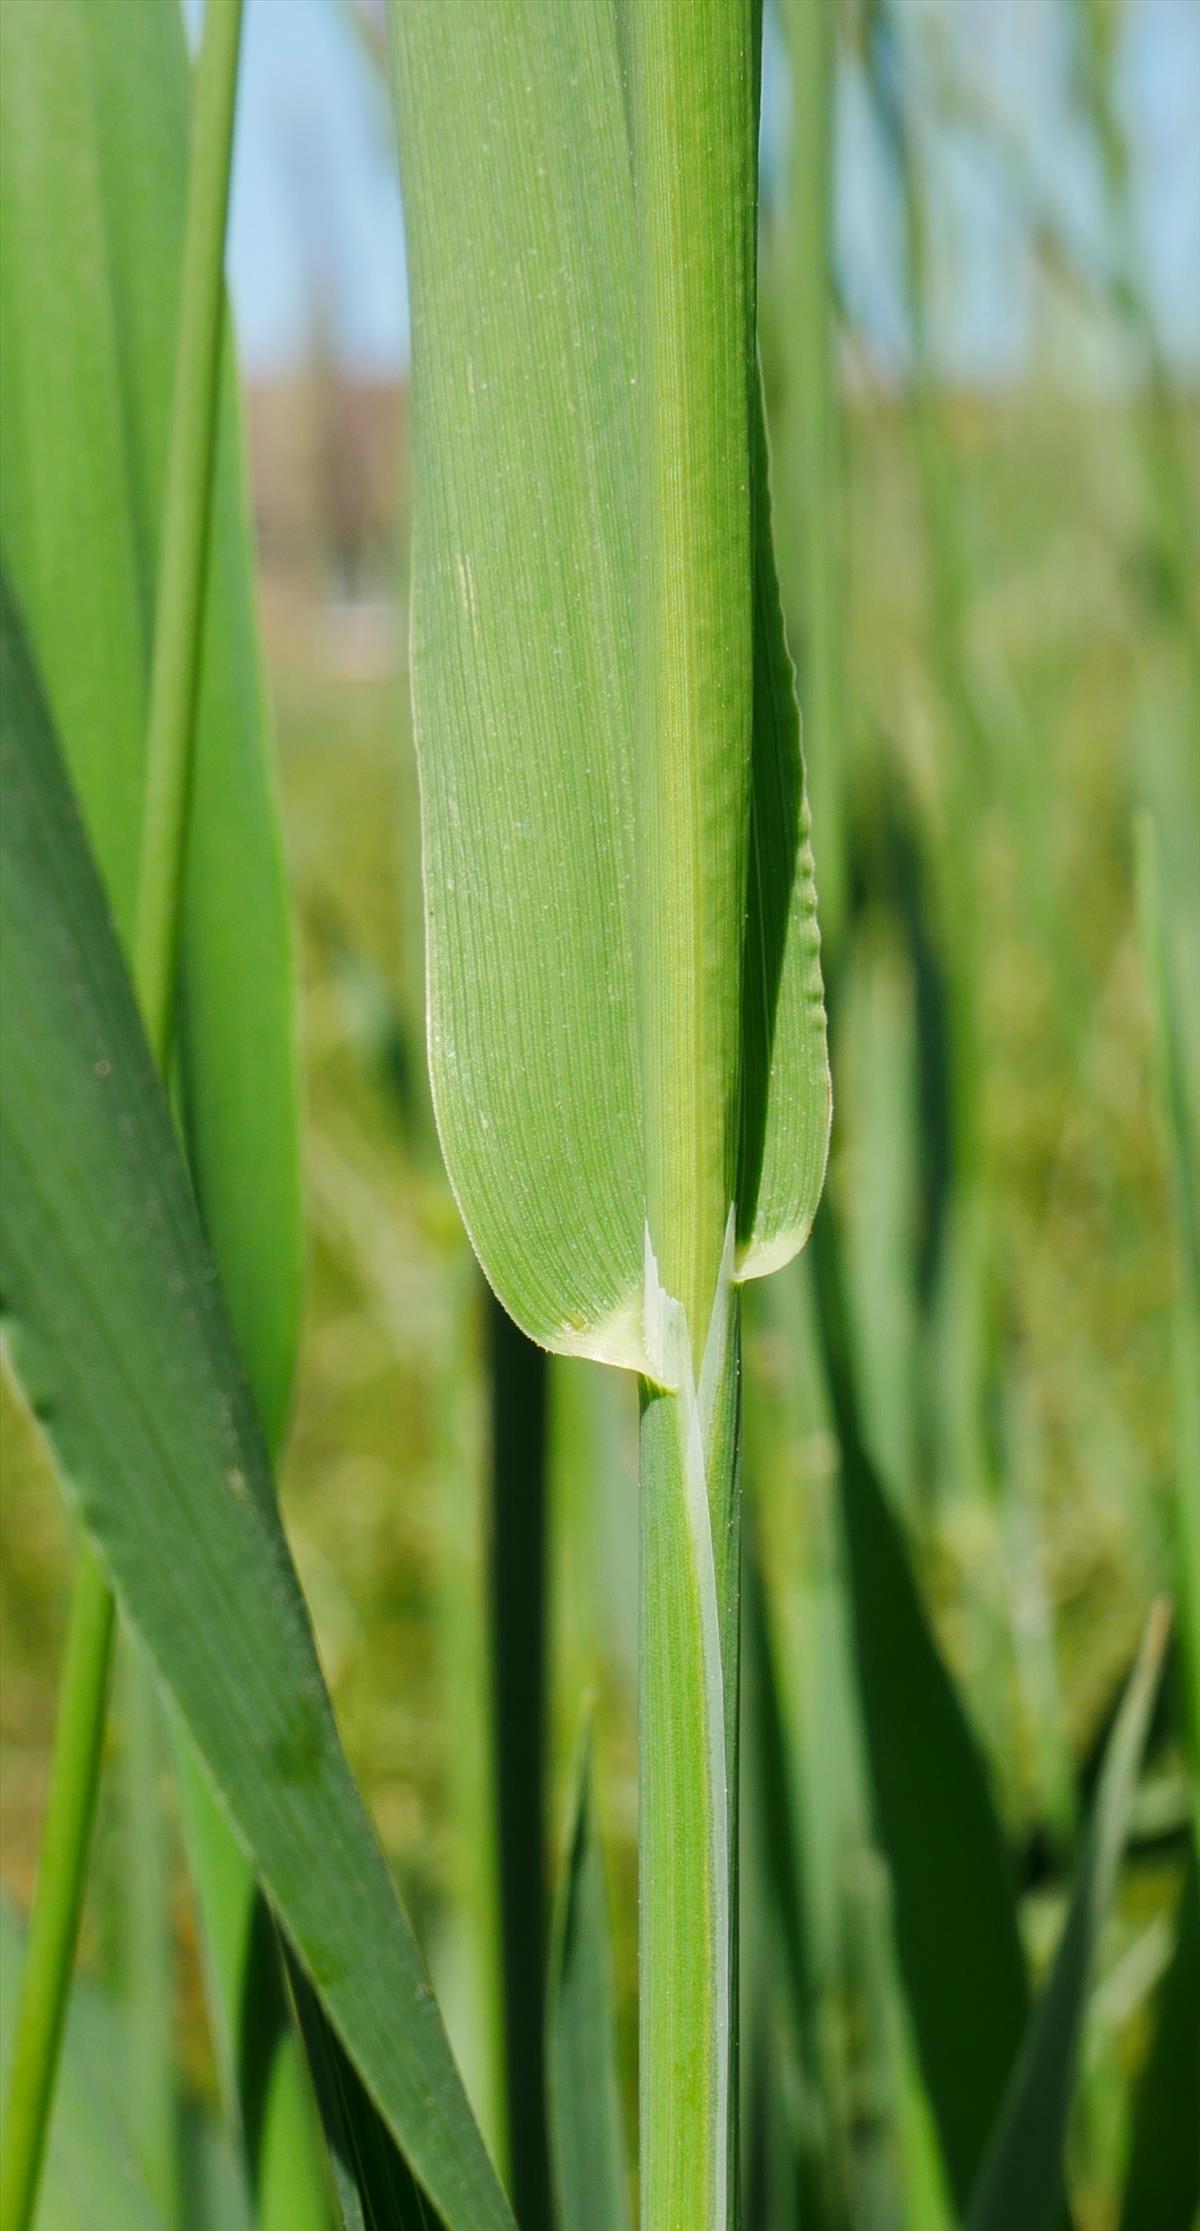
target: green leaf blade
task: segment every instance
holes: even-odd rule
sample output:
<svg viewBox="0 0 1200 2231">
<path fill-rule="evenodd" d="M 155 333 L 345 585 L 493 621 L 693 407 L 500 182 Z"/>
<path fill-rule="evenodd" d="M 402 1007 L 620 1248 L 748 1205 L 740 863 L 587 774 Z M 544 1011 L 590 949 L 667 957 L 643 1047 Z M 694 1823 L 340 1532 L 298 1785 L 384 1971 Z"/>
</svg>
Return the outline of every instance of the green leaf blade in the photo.
<svg viewBox="0 0 1200 2231">
<path fill-rule="evenodd" d="M 847 1554 L 856 1670 L 878 1836 L 890 1870 L 896 1943 L 911 2010 L 913 2029 L 951 2189 L 960 2207 L 970 2194 L 1020 2046 L 1026 2021 L 1028 1988 L 1007 1850 L 976 1746 L 958 1695 L 942 1660 L 914 1580 L 900 1527 L 867 1454 L 839 1330 L 844 1324 L 831 1231 L 824 1231 L 818 1253 L 829 1388 L 840 1448 L 841 1507 Z"/>
<path fill-rule="evenodd" d="M 740 523 L 718 537 L 680 736 L 695 718 L 711 789 L 675 862 L 693 897 L 677 904 L 645 814 L 678 757 L 658 734 L 654 691 L 672 684 L 666 610 L 647 628 L 664 494 L 640 508 L 638 213 L 622 75 L 625 11 L 516 0 L 501 12 L 474 0 L 449 14 L 423 3 L 391 8 L 413 315 L 413 703 L 422 792 L 430 1054 L 436 1115 L 451 1182 L 484 1270 L 511 1315 L 541 1344 L 642 1370 L 653 1366 L 645 1317 L 646 1203 L 702 1154 L 717 1158 L 704 1183 L 711 1300 L 731 1198 L 740 1190 L 738 1276 L 756 1276 L 788 1258 L 806 1237 L 823 1175 L 830 1113 L 824 1020 L 798 719 L 774 576 L 747 242 L 721 239 L 720 256 L 743 259 L 739 337 L 712 347 L 727 439 L 715 468 Z M 705 1052 L 698 1073 L 717 1144 L 697 1144 L 660 1061 L 685 1040 Z M 753 226 L 750 32 L 737 59 L 737 225 Z M 673 1144 L 649 1139 L 642 1078 L 649 1078 Z M 661 464 L 669 482 L 678 445 L 664 420 Z M 678 575 L 676 598 L 698 589 L 694 564 Z M 690 1282 L 661 1260 L 670 1291 Z M 702 1338 L 708 1306 L 692 1299 Z M 698 404 L 675 398 L 687 425 Z"/>
<path fill-rule="evenodd" d="M 172 1701 L 183 1717 L 278 1916 L 388 2124 L 452 2231 L 511 2231 L 511 2220 L 467 2105 L 423 1968 L 339 1744 L 307 1617 L 278 1520 L 267 1457 L 128 982 L 5 581 L 0 616 L 3 931 L 8 962 L 2 1038 L 3 1301 L 17 1371 L 50 1440 L 65 1486 Z"/>
<path fill-rule="evenodd" d="M 494 8 L 473 0 L 460 9 L 398 6 L 392 16 L 413 312 L 413 698 L 422 795 L 430 1061 L 436 1114 L 451 1182 L 475 1247 L 499 1296 L 528 1334 L 551 1348 L 639 1363 L 643 1220 L 633 1006 L 631 767 L 633 440 L 627 390 L 634 350 L 628 158 L 609 11 L 568 6 Z"/>
</svg>

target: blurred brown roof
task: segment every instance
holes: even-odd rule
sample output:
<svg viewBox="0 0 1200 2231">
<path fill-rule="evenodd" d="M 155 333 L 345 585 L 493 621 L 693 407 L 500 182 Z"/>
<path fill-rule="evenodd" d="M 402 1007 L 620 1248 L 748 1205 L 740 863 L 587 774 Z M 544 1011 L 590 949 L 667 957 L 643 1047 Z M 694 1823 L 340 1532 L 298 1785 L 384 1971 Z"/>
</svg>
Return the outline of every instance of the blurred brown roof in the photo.
<svg viewBox="0 0 1200 2231">
<path fill-rule="evenodd" d="M 255 528 L 260 551 L 267 568 L 327 556 L 356 565 L 377 552 L 396 550 L 407 510 L 409 397 L 406 383 L 346 381 L 318 367 L 303 376 L 247 383 L 246 418 Z"/>
</svg>

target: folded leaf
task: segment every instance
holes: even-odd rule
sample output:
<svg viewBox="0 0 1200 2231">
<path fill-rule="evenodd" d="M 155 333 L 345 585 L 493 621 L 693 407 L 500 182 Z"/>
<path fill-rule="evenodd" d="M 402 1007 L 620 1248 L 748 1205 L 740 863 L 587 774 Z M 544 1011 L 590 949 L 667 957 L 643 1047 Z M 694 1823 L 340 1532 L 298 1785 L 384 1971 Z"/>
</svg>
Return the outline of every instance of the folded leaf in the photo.
<svg viewBox="0 0 1200 2231">
<path fill-rule="evenodd" d="M 642 1045 L 637 1002 L 655 955 L 644 949 L 654 856 L 639 866 L 645 771 L 635 749 L 639 656 L 643 672 L 669 670 L 675 645 L 664 638 L 640 651 L 637 630 L 657 560 L 639 541 L 637 225 L 622 68 L 623 10 L 573 0 L 469 0 L 449 11 L 429 0 L 395 0 L 391 13 L 413 320 L 413 707 L 422 789 L 429 999 L 429 1043 L 436 1116 L 453 1188 L 489 1280 L 512 1315 L 538 1342 L 643 1370 L 651 1363 L 645 1318 L 647 1171 L 641 1075 L 660 1040 L 653 1028 Z M 752 359 L 742 367 L 753 723 L 731 701 L 726 743 L 750 828 L 727 831 L 723 812 L 709 825 L 695 866 L 703 886 L 717 853 L 747 860 L 744 902 L 722 886 L 718 905 L 746 929 L 734 985 L 734 1012 L 706 1035 L 736 1037 L 737 976 L 744 1006 L 737 1276 L 756 1276 L 803 1244 L 822 1178 L 830 1107 L 807 816 L 791 670 L 785 650 L 771 550 L 761 409 Z M 737 1084 L 727 1073 L 709 1077 L 715 1120 Z M 710 1268 L 716 1278 L 727 1198 Z"/>
<path fill-rule="evenodd" d="M 471 2116 L 419 1955 L 340 1747 L 307 1616 L 278 1518 L 268 1460 L 129 983 L 6 581 L 0 589 L 0 879 L 7 979 L 0 1039 L 0 1136 L 4 1157 L 1 1290 L 14 1365 L 48 1437 L 66 1490 L 205 1765 L 220 1799 L 349 2054 L 407 2158 L 452 2231 L 507 2227 L 512 2221 Z"/>
</svg>

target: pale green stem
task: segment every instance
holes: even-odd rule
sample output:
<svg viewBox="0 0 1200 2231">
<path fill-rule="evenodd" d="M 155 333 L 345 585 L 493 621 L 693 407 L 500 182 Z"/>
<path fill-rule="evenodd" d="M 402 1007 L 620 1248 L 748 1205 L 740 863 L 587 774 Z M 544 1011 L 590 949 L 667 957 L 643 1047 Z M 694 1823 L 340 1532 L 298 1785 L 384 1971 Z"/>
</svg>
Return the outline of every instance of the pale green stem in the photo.
<svg viewBox="0 0 1200 2231">
<path fill-rule="evenodd" d="M 164 1076 L 169 1057 L 203 607 L 223 304 L 223 262 L 242 0 L 208 0 L 196 89 L 168 482 L 151 687 L 142 847 L 133 971 L 147 1036 Z M 35 2209 L 78 1931 L 103 1740 L 114 1614 L 111 1595 L 90 1547 L 80 1551 L 63 1673 L 59 1723 L 15 2049 L 0 2180 L 0 2231 L 28 2231 Z"/>
<path fill-rule="evenodd" d="M 633 82 L 639 314 L 638 389 L 639 544 L 636 773 L 641 907 L 638 986 L 646 1168 L 645 1340 L 654 1377 L 642 1385 L 641 1473 L 639 1939 L 641 2231 L 725 2231 L 736 2211 L 736 1747 L 739 1543 L 737 1493 L 738 1298 L 731 1282 L 740 1114 L 742 1001 L 753 697 L 750 422 L 758 397 L 755 350 L 756 118 L 760 16 L 755 0 L 662 0 L 634 11 Z"/>
<path fill-rule="evenodd" d="M 113 1599 L 94 1556 L 82 1548 L 70 1616 L 36 1893 L 23 1973 L 14 2052 L 5 2113 L 3 2158 L 0 2170 L 0 2231 L 28 2231 L 33 2221 L 81 1912 L 104 1730 L 114 1622 Z"/>
<path fill-rule="evenodd" d="M 134 972 L 146 1032 L 161 1071 L 169 1062 L 204 610 L 224 306 L 223 259 L 228 203 L 242 0 L 208 0 L 197 72 L 170 442 L 151 679 Z"/>
<path fill-rule="evenodd" d="M 674 1395 L 643 1383 L 641 1419 L 641 1666 L 639 1700 L 639 1923 L 640 2177 L 642 2231 L 722 2231 L 735 2220 L 736 2183 L 736 1804 L 740 1523 L 738 1475 L 738 1300 L 732 1291 L 720 1299 L 722 1355 L 712 1351 L 716 1384 Z"/>
</svg>

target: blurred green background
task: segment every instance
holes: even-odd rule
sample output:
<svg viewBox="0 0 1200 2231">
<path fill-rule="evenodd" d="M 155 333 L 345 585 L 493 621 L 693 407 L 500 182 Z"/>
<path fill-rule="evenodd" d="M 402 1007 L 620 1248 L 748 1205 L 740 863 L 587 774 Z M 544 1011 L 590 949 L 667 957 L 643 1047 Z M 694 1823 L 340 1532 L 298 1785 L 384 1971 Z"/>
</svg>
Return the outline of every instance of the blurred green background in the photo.
<svg viewBox="0 0 1200 2231">
<path fill-rule="evenodd" d="M 985 1754 L 1026 1892 L 1022 1913 L 1035 1959 L 1052 1945 L 1088 1779 L 1153 1594 L 1170 1585 L 1177 1461 L 1171 1368 L 1172 1233 L 1133 880 L 1133 816 L 1149 807 L 1160 829 L 1185 1015 L 1200 1015 L 1200 648 L 1194 544 L 1200 485 L 1200 399 L 1186 303 L 1165 338 L 1132 214 L 1146 193 L 1118 100 L 1119 8 L 1054 0 L 1071 53 L 1070 110 L 1094 177 L 1075 233 L 979 73 L 954 79 L 953 8 L 843 11 L 840 116 L 853 142 L 856 97 L 873 114 L 877 205 L 838 162 L 849 235 L 870 206 L 891 215 L 873 250 L 890 277 L 865 310 L 852 256 L 836 262 L 828 345 L 834 418 L 814 439 L 804 408 L 806 223 L 794 191 L 803 172 L 784 23 L 769 27 L 762 323 L 783 588 L 811 740 L 817 862 L 834 992 L 835 1132 L 829 1187 L 844 1238 L 859 1389 L 870 1445 L 905 1528 L 922 1592 Z M 320 234 L 325 154 L 290 112 L 290 175 L 315 237 L 302 346 L 250 350 L 247 419 L 282 808 L 295 909 L 310 1253 L 306 1323 L 283 1489 L 287 1520 L 347 1747 L 428 1948 L 468 2075 L 482 2086 L 486 1923 L 485 1383 L 483 1297 L 430 1141 L 420 1039 L 420 898 L 406 676 L 407 388 L 403 367 L 355 350 L 322 276 L 345 262 Z M 552 1366 L 553 1834 L 558 1842 L 585 1703 L 594 1698 L 626 2025 L 634 1980 L 636 1546 L 633 1391 Z M 799 1726 L 836 1723 L 838 1683 L 812 1641 L 842 1601 L 828 1432 L 808 1356 L 801 1279 L 750 1297 L 748 1472 L 785 1687 Z M 3 1889 L 24 1909 L 31 1892 L 67 1594 L 69 1542 L 59 1496 L 6 1380 L 0 1556 Z M 1169 1946 L 1187 1794 L 1168 1712 L 1089 2026 L 1077 2168 L 1089 2225 L 1113 2224 L 1128 2097 Z M 971 226 L 938 247 L 947 133 L 1020 235 L 1034 303 L 1021 344 L 977 365 L 944 302 L 970 286 Z M 863 2224 L 892 2220 L 873 2200 L 876 2156 L 904 2143 L 871 1983 L 844 1958 L 834 2013 Z M 101 1973 L 117 1960 L 123 1826 L 108 1775 L 84 1950 Z M 320 1 L 360 104 L 356 124 L 383 174 L 371 7 Z M 836 1774 L 836 1891 L 844 1917 L 872 1906 L 871 1830 Z M 190 1906 L 179 1872 L 180 2045 L 200 2087 L 211 2081 Z M 839 707 L 814 711 L 823 623 L 838 634 Z M 816 620 L 806 523 L 822 506 L 827 623 Z M 1159 36 L 1187 67 L 1186 11 L 1158 7 Z M 1191 1032 L 1191 1116 L 1200 1114 L 1200 1033 Z"/>
</svg>

